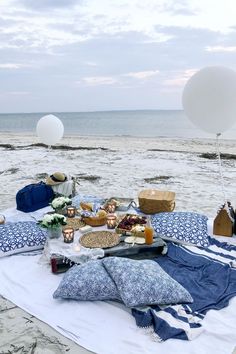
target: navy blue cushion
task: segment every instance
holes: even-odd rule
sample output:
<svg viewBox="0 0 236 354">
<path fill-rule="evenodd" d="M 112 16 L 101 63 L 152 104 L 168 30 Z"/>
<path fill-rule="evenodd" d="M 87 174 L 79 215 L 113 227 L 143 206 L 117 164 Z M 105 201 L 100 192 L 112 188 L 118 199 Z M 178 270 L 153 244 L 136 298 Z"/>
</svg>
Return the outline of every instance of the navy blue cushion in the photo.
<svg viewBox="0 0 236 354">
<path fill-rule="evenodd" d="M 208 234 L 207 222 L 208 218 L 202 214 L 191 212 L 162 212 L 164 213 L 159 213 L 152 216 L 151 221 L 153 227 L 156 232 L 163 238 L 168 240 L 169 239 L 175 242 L 186 244 L 193 244 L 197 246 L 207 247 L 209 245 Z"/>
</svg>

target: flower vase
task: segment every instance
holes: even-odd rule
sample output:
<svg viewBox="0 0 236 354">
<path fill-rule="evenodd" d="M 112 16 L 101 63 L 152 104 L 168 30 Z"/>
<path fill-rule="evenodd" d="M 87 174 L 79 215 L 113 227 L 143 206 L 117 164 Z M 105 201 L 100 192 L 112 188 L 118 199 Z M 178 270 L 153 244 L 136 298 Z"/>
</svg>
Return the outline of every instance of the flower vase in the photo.
<svg viewBox="0 0 236 354">
<path fill-rule="evenodd" d="M 62 232 L 62 227 L 60 224 L 58 227 L 54 228 L 48 228 L 47 230 L 48 234 L 48 238 L 52 239 L 57 238 L 59 238 L 61 236 Z"/>
</svg>

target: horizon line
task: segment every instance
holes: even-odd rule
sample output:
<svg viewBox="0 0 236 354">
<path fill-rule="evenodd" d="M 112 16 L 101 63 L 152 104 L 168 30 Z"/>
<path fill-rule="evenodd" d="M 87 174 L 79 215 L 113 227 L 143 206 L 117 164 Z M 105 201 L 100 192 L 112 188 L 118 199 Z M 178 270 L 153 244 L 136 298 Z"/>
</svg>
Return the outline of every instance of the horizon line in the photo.
<svg viewBox="0 0 236 354">
<path fill-rule="evenodd" d="M 64 113 L 100 113 L 119 112 L 133 112 L 152 111 L 183 111 L 183 109 L 120 109 L 116 110 L 103 110 L 85 111 L 43 111 L 33 112 L 35 111 L 27 112 L 0 112 L 0 115 L 7 114 L 45 114 Z"/>
</svg>

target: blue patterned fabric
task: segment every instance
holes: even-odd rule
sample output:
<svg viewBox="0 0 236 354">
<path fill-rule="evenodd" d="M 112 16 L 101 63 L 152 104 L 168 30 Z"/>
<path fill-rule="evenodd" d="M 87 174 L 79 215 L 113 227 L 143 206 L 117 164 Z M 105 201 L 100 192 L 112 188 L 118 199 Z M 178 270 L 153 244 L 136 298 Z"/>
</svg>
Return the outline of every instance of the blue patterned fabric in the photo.
<svg viewBox="0 0 236 354">
<path fill-rule="evenodd" d="M 121 297 L 126 306 L 130 307 L 143 306 L 155 304 L 171 304 L 192 302 L 192 298 L 188 291 L 166 273 L 155 261 L 149 260 L 135 260 L 118 257 L 110 257 L 103 260 L 103 264 L 110 275 L 116 284 Z"/>
<path fill-rule="evenodd" d="M 236 296 L 236 246 L 226 244 L 209 237 L 209 248 L 193 247 L 189 245 L 177 245 L 170 242 L 168 245 L 168 253 L 164 256 L 157 257 L 155 260 L 166 272 L 189 291 L 193 299 L 193 303 L 184 305 L 160 306 L 148 306 L 150 307 L 132 309 L 132 313 L 138 326 L 145 328 L 149 327 L 149 331 L 154 333 L 156 338 L 160 341 L 164 341 L 171 338 L 186 340 L 192 340 L 198 336 L 203 331 L 202 322 L 206 313 L 210 310 L 219 310 L 227 306 L 231 298 Z"/>
<path fill-rule="evenodd" d="M 153 227 L 156 232 L 164 239 L 170 239 L 174 242 L 183 243 L 190 243 L 198 246 L 205 247 L 209 245 L 207 222 L 208 218 L 204 215 L 192 212 L 162 212 L 164 213 L 159 213 L 152 216 L 151 221 Z"/>
<path fill-rule="evenodd" d="M 54 298 L 72 299 L 79 300 L 121 300 L 115 284 L 103 266 L 101 260 L 94 260 L 83 264 L 74 266 L 66 272 L 61 282 L 56 290 L 53 295 Z"/>
<path fill-rule="evenodd" d="M 9 222 L 0 226 L 0 257 L 7 256 L 13 254 L 41 249 L 43 249 L 44 245 L 46 241 L 47 232 L 41 228 L 35 222 L 31 221 L 27 221 L 23 222 Z"/>
</svg>

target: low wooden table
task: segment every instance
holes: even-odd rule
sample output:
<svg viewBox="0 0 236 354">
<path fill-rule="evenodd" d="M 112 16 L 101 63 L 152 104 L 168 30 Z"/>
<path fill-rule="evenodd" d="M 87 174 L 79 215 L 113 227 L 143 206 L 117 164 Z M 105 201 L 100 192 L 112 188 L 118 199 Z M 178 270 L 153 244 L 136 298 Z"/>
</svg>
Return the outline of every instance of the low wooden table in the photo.
<svg viewBox="0 0 236 354">
<path fill-rule="evenodd" d="M 158 236 L 154 237 L 154 242 L 150 245 L 144 244 L 140 245 L 136 244 L 128 244 L 123 241 L 128 236 L 120 236 L 121 242 L 116 246 L 101 249 L 101 255 L 98 257 L 101 258 L 110 256 L 125 257 L 135 259 L 150 259 L 154 258 L 157 254 L 165 254 L 167 250 L 167 244 Z M 69 255 L 68 257 L 68 251 L 70 248 L 74 248 L 76 244 L 65 244 L 61 238 L 59 239 L 53 239 L 48 241 L 44 251 L 44 254 L 51 264 L 51 268 L 53 273 L 59 273 L 67 271 L 69 268 L 75 264 L 80 264 L 80 261 L 73 261 Z M 73 256 L 78 255 L 78 253 L 72 251 L 71 257 L 74 258 Z M 61 244 L 62 248 L 58 250 L 56 246 L 60 245 Z M 64 251 L 62 247 L 66 247 Z"/>
<path fill-rule="evenodd" d="M 111 248 L 104 249 L 105 255 L 105 257 L 110 256 L 116 256 L 127 257 L 137 259 L 141 259 L 152 258 L 157 254 L 165 254 L 167 250 L 167 245 L 164 240 L 163 240 L 159 237 L 158 236 L 154 237 L 154 241 L 151 245 L 143 244 L 142 245 L 134 244 L 135 245 L 125 243 L 124 240 L 127 236 L 121 236 L 121 241 L 118 245 Z"/>
</svg>

